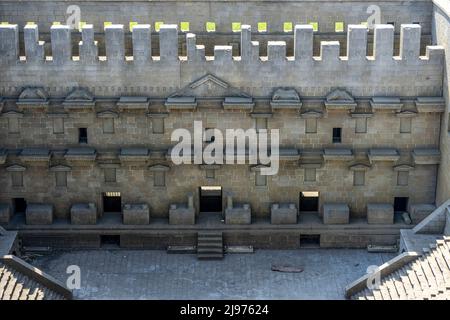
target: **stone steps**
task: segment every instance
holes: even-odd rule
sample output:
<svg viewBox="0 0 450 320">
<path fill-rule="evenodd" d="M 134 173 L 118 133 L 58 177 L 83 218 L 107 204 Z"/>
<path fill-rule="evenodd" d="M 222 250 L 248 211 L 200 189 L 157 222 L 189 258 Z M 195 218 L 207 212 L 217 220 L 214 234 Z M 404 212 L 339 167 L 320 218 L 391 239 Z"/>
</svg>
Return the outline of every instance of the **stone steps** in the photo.
<svg viewBox="0 0 450 320">
<path fill-rule="evenodd" d="M 197 258 L 201 260 L 216 260 L 223 259 L 223 235 L 221 231 L 213 232 L 210 231 L 206 232 L 198 232 L 197 247 Z"/>
<path fill-rule="evenodd" d="M 382 278 L 379 288 L 371 290 L 367 288 L 357 294 L 352 298 L 360 300 L 412 299 L 429 300 L 440 299 L 438 300 L 450 299 L 450 237 L 443 237 L 443 239 L 439 240 L 423 249 L 423 255 L 401 268 Z"/>
</svg>

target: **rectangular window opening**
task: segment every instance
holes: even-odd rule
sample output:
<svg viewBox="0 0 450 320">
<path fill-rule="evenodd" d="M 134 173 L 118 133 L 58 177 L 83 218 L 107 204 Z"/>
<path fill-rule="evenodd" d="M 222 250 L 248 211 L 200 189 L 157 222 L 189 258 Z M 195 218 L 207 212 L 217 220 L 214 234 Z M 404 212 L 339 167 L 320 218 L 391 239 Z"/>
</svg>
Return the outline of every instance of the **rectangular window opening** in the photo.
<svg viewBox="0 0 450 320">
<path fill-rule="evenodd" d="M 320 247 L 320 235 L 314 234 L 303 234 L 305 235 L 300 235 L 300 247 L 305 248 L 316 248 Z"/>
<path fill-rule="evenodd" d="M 188 22 L 181 22 L 180 24 L 180 28 L 182 32 L 189 32 L 190 28 L 190 23 Z"/>
<path fill-rule="evenodd" d="M 209 32 L 215 32 L 216 30 L 216 26 L 215 22 L 206 22 L 206 31 Z"/>
<path fill-rule="evenodd" d="M 258 32 L 262 33 L 267 32 L 267 22 L 258 22 Z"/>
<path fill-rule="evenodd" d="M 88 143 L 87 128 L 79 128 L 78 130 L 79 135 L 79 139 L 78 139 L 80 144 L 86 144 Z"/>
<path fill-rule="evenodd" d="M 284 22 L 283 25 L 283 31 L 286 32 L 292 32 L 293 30 L 293 23 L 291 22 Z"/>
<path fill-rule="evenodd" d="M 332 141 L 334 143 L 341 143 L 342 141 L 342 128 L 333 128 L 333 132 Z"/>
<path fill-rule="evenodd" d="M 344 22 L 335 22 L 335 32 L 342 32 L 346 31 L 344 29 Z"/>
</svg>

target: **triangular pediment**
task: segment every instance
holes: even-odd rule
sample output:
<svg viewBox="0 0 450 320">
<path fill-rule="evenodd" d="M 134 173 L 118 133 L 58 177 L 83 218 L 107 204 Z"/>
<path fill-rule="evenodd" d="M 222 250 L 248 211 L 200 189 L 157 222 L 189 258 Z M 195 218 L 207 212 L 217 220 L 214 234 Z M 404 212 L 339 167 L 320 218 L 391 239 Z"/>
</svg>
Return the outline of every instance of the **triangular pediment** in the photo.
<svg viewBox="0 0 450 320">
<path fill-rule="evenodd" d="M 354 103 L 354 99 L 346 90 L 342 89 L 335 89 L 335 90 L 331 92 L 326 96 L 326 100 L 327 102 L 338 103 Z"/>
<path fill-rule="evenodd" d="M 65 101 L 93 101 L 94 99 L 94 97 L 92 93 L 88 90 L 84 88 L 76 88 L 72 90 L 65 99 Z"/>
<path fill-rule="evenodd" d="M 40 100 L 45 101 L 48 99 L 48 95 L 46 91 L 43 87 L 25 87 L 20 94 L 18 99 L 19 101 L 24 100 L 31 100 L 36 101 Z"/>
<path fill-rule="evenodd" d="M 210 74 L 208 74 L 197 80 L 193 82 L 176 92 L 169 96 L 172 98 L 192 97 L 197 98 L 215 98 L 222 99 L 226 97 L 236 97 L 251 98 L 251 96 L 243 92 L 238 89 L 233 87 L 226 82 Z"/>
</svg>

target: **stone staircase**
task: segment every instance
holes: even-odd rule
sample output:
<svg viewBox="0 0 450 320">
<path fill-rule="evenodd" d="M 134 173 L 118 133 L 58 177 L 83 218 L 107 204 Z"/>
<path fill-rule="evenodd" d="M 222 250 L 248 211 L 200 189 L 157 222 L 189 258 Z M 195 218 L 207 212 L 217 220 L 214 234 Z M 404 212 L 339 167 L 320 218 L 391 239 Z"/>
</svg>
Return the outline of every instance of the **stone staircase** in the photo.
<svg viewBox="0 0 450 320">
<path fill-rule="evenodd" d="M 214 260 L 223 259 L 223 237 L 222 232 L 218 231 L 205 231 L 201 232 L 198 232 L 197 255 L 198 259 L 203 260 Z"/>
<path fill-rule="evenodd" d="M 392 273 L 382 279 L 379 288 L 371 290 L 367 288 L 353 296 L 352 299 L 365 300 L 395 300 L 399 299 L 418 300 L 450 300 L 450 237 L 444 235 L 443 238 L 438 240 L 434 243 L 429 245 L 429 248 L 424 248 L 421 256 Z"/>
</svg>

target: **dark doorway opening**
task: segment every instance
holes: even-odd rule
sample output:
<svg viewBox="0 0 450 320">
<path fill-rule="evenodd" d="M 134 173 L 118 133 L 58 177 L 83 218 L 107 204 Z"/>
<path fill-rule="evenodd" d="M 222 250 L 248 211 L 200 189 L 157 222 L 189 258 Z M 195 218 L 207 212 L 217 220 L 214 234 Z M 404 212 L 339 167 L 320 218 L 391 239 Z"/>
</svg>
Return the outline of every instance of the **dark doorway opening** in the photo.
<svg viewBox="0 0 450 320">
<path fill-rule="evenodd" d="M 121 212 L 122 210 L 121 201 L 121 197 L 120 192 L 107 192 L 103 194 L 103 212 Z"/>
<path fill-rule="evenodd" d="M 222 188 L 219 186 L 203 186 L 199 188 L 200 206 L 200 212 L 222 212 Z"/>
<path fill-rule="evenodd" d="M 14 210 L 14 214 L 20 213 L 24 213 L 26 212 L 27 204 L 25 199 L 23 198 L 14 198 L 13 200 Z"/>
<path fill-rule="evenodd" d="M 319 210 L 319 192 L 313 191 L 308 191 L 306 192 L 301 192 L 300 195 L 300 206 L 299 204 L 300 211 L 305 212 L 318 212 Z"/>
<path fill-rule="evenodd" d="M 409 198 L 407 197 L 395 197 L 394 200 L 394 212 L 407 212 L 408 202 Z"/>
<path fill-rule="evenodd" d="M 120 246 L 120 235 L 100 235 L 100 242 L 101 246 Z"/>
<path fill-rule="evenodd" d="M 315 248 L 320 247 L 320 235 L 316 235 L 313 234 L 309 235 L 300 235 L 300 247 L 305 248 Z"/>
</svg>

